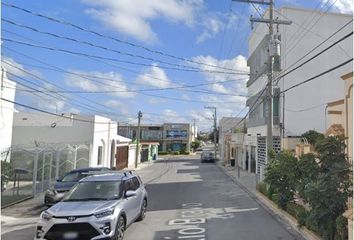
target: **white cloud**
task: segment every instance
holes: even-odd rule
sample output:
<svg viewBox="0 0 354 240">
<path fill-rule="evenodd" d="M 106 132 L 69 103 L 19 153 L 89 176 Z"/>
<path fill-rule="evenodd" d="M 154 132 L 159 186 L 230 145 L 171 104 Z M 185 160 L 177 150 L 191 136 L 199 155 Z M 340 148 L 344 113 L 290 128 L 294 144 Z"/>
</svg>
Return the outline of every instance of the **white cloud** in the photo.
<svg viewBox="0 0 354 240">
<path fill-rule="evenodd" d="M 226 88 L 224 84 L 219 83 L 210 85 L 209 88 L 213 91 L 220 93 L 231 93 L 243 95 L 247 94 L 247 89 L 246 84 L 248 77 L 249 68 L 247 66 L 247 61 L 245 57 L 240 54 L 232 59 L 224 59 L 220 60 L 210 56 L 199 56 L 191 58 L 193 61 L 202 63 L 207 64 L 205 65 L 199 65 L 205 72 L 202 73 L 206 78 L 209 82 L 216 82 L 229 80 L 233 80 L 231 86 Z M 214 73 L 206 72 L 211 71 L 215 70 L 225 72 L 229 72 L 229 70 L 223 70 L 219 68 L 215 68 L 207 65 L 210 65 L 231 69 L 238 71 L 239 72 L 234 74 Z M 230 86 L 230 84 L 227 85 Z"/>
<path fill-rule="evenodd" d="M 42 74 L 39 72 L 35 70 L 31 70 L 26 68 L 22 65 L 18 63 L 13 59 L 8 57 L 2 57 L 2 65 L 7 72 L 10 77 L 11 77 L 11 74 L 13 74 L 17 76 L 22 77 L 30 76 L 30 74 L 33 74 L 39 77 L 42 77 Z"/>
<path fill-rule="evenodd" d="M 224 25 L 222 21 L 220 20 L 218 16 L 206 16 L 202 21 L 203 30 L 201 34 L 197 36 L 196 42 L 198 43 L 198 44 L 203 42 L 208 39 L 210 39 L 214 37 L 223 29 Z"/>
<path fill-rule="evenodd" d="M 188 101 L 192 99 L 186 94 L 182 94 L 181 97 L 183 99 Z"/>
<path fill-rule="evenodd" d="M 326 9 L 329 6 L 333 4 L 333 7 L 341 13 L 352 14 L 353 12 L 353 0 L 339 0 L 335 1 L 333 0 L 328 2 L 328 0 L 322 0 L 322 6 L 326 5 Z M 325 3 L 329 2 L 328 3 L 328 4 Z"/>
<path fill-rule="evenodd" d="M 104 102 L 103 101 L 103 105 L 104 105 L 108 107 L 113 111 L 119 112 L 124 115 L 129 115 L 130 113 L 129 108 L 128 110 L 126 102 L 124 103 L 123 103 L 114 99 L 111 99 Z"/>
<path fill-rule="evenodd" d="M 96 80 L 87 79 L 87 77 L 82 77 L 70 74 L 67 74 L 65 78 L 65 82 L 67 86 L 78 88 L 85 91 L 113 91 L 108 94 L 122 98 L 131 98 L 135 96 L 135 93 L 130 91 L 129 90 L 120 74 L 113 72 L 96 72 L 98 71 L 87 72 L 76 70 L 70 70 L 78 75 L 90 76 L 94 79 L 96 76 Z M 105 78 L 107 80 L 101 80 Z"/>
<path fill-rule="evenodd" d="M 172 85 L 170 79 L 167 77 L 166 72 L 155 64 L 155 65 L 145 70 L 145 72 L 137 77 L 136 83 L 143 85 L 161 88 L 171 87 Z"/>
<path fill-rule="evenodd" d="M 91 8 L 85 10 L 87 14 L 113 29 L 119 32 L 130 36 L 138 40 L 151 43 L 157 40 L 156 34 L 152 28 L 151 21 L 158 19 L 163 19 L 173 23 L 181 23 L 190 26 L 194 23 L 195 12 L 202 6 L 203 2 L 202 0 L 181 0 L 147 0 L 143 1 L 139 0 L 102 0 L 98 1 L 94 0 L 82 0 L 82 2 L 91 6 Z"/>
<path fill-rule="evenodd" d="M 167 102 L 165 99 L 158 98 L 152 97 L 148 99 L 148 103 L 150 104 L 157 105 Z"/>
</svg>

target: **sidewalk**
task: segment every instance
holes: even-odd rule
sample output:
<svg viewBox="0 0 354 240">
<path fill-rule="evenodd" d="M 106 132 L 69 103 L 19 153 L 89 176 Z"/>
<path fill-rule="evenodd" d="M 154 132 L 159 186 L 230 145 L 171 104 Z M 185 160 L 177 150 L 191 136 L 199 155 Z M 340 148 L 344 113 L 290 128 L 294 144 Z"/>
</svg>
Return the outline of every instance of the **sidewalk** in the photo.
<svg viewBox="0 0 354 240">
<path fill-rule="evenodd" d="M 260 205 L 272 215 L 281 220 L 289 225 L 301 235 L 304 239 L 313 240 L 321 240 L 321 238 L 311 231 L 304 227 L 299 227 L 296 219 L 286 212 L 282 210 L 274 203 L 262 194 L 256 190 L 256 174 L 247 172 L 247 171 L 240 169 L 239 174 L 237 167 L 223 166 L 219 160 L 218 164 L 219 168 L 223 171 L 238 185 L 245 191 L 250 195 L 250 197 L 257 201 Z"/>
</svg>

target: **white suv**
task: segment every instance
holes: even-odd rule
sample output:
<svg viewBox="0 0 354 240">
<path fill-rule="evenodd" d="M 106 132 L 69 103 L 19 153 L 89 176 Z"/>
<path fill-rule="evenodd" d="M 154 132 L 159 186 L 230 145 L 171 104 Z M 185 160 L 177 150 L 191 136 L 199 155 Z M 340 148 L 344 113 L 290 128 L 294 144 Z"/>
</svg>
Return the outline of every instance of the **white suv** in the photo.
<svg viewBox="0 0 354 240">
<path fill-rule="evenodd" d="M 140 178 L 130 171 L 128 172 L 114 172 L 86 177 L 78 182 L 63 200 L 45 211 L 41 213 L 40 220 L 37 226 L 35 239 L 59 240 L 89 239 L 96 240 L 101 239 L 122 240 L 127 227 L 137 220 L 144 220 L 147 208 L 147 193 L 143 184 Z"/>
</svg>

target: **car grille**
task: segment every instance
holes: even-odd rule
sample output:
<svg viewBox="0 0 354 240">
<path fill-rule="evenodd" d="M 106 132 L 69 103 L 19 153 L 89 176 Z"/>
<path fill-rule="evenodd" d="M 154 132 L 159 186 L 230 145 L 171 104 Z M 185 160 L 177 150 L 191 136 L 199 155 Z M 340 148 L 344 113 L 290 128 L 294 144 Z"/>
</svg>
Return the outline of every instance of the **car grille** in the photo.
<svg viewBox="0 0 354 240">
<path fill-rule="evenodd" d="M 50 240 L 79 240 L 83 239 L 87 240 L 91 239 L 96 236 L 100 235 L 100 234 L 93 226 L 88 223 L 71 223 L 69 224 L 54 224 L 49 230 L 46 234 L 44 238 Z"/>
</svg>

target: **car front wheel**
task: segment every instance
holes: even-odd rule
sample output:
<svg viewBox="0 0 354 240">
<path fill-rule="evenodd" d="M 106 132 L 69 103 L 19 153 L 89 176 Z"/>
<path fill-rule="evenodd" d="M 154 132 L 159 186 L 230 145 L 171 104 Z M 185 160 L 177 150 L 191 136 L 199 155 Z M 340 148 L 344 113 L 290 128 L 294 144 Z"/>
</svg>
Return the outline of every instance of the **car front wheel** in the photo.
<svg viewBox="0 0 354 240">
<path fill-rule="evenodd" d="M 119 216 L 117 224 L 114 237 L 113 236 L 112 240 L 123 240 L 124 236 L 125 228 L 125 220 L 123 216 Z"/>
<path fill-rule="evenodd" d="M 137 220 L 140 221 L 141 221 L 146 217 L 147 205 L 147 201 L 148 200 L 144 199 L 141 209 L 140 215 L 139 216 Z"/>
</svg>

